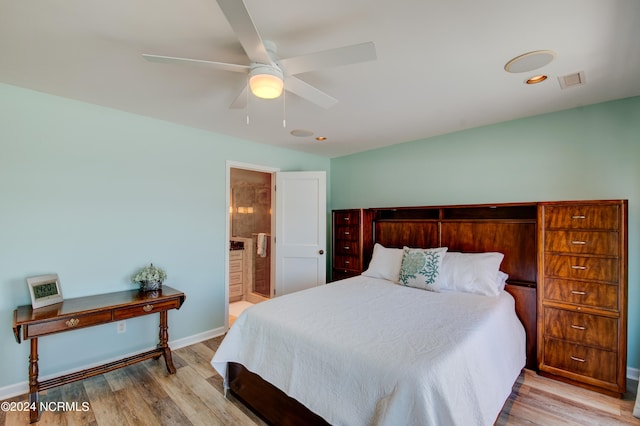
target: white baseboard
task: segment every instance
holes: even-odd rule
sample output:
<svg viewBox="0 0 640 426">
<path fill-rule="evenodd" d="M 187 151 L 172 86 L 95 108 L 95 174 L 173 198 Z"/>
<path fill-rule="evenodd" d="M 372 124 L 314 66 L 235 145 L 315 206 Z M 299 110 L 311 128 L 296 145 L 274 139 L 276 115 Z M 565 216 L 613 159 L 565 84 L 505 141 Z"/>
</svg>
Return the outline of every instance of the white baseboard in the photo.
<svg viewBox="0 0 640 426">
<path fill-rule="evenodd" d="M 0 389 L 0 400 L 4 400 L 10 398 L 30 392 L 29 391 L 28 381 L 24 381 L 26 382 L 22 382 L 6 386 Z"/>
<path fill-rule="evenodd" d="M 214 329 L 210 330 L 190 336 L 183 338 L 174 340 L 169 342 L 170 346 L 172 350 L 177 349 L 207 340 L 216 337 L 223 335 L 226 331 L 225 327 L 221 327 Z"/>
<path fill-rule="evenodd" d="M 627 378 L 630 379 L 637 381 L 639 380 L 640 374 L 640 369 L 637 368 L 627 367 Z"/>
<path fill-rule="evenodd" d="M 222 335 L 226 332 L 225 326 L 214 329 L 183 338 L 169 341 L 169 344 L 172 350 L 178 349 L 187 346 Z M 95 367 L 146 351 L 152 350 L 156 347 L 154 346 L 125 355 L 120 356 L 73 369 L 50 375 L 39 377 L 40 381 L 48 380 L 60 376 Z M 0 400 L 4 400 L 10 398 L 28 393 L 29 389 L 28 380 L 10 385 L 0 388 Z M 27 370 L 24 371 L 26 376 Z"/>
</svg>

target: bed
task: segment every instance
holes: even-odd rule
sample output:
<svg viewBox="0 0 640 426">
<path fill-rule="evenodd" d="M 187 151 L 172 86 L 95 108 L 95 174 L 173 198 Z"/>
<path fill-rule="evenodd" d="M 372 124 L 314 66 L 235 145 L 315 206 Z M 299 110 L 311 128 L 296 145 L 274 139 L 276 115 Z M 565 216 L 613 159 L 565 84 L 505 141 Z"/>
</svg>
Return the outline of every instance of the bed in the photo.
<svg viewBox="0 0 640 426">
<path fill-rule="evenodd" d="M 211 362 L 232 392 L 271 424 L 395 425 L 440 425 L 493 424 L 523 367 L 531 362 L 530 355 L 536 352 L 529 321 L 532 317 L 535 325 L 535 269 L 535 205 L 469 206 L 369 209 L 365 250 L 371 262 L 366 274 L 312 289 L 279 297 L 246 310 L 234 323 Z M 447 267 L 449 284 L 434 291 L 405 284 L 388 272 L 387 261 L 402 251 L 405 261 L 408 250 L 408 246 L 423 254 L 447 246 L 440 259 L 439 267 L 443 268 L 453 256 L 500 254 L 499 269 L 511 277 L 508 284 L 496 282 L 495 294 L 475 293 L 451 287 L 453 262 Z M 386 261 L 380 268 L 380 258 Z"/>
</svg>

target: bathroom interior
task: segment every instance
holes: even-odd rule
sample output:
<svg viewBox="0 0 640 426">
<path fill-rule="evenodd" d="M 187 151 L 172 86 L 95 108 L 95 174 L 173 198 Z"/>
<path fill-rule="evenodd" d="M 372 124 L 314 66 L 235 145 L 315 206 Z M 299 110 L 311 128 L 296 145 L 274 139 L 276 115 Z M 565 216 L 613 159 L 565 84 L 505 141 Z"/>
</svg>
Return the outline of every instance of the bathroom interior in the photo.
<svg viewBox="0 0 640 426">
<path fill-rule="evenodd" d="M 271 270 L 272 182 L 272 177 L 271 173 L 235 168 L 230 168 L 230 216 L 229 273 L 229 326 L 236 319 L 245 308 L 254 304 L 268 299 L 273 296 L 273 289 L 271 275 Z"/>
</svg>

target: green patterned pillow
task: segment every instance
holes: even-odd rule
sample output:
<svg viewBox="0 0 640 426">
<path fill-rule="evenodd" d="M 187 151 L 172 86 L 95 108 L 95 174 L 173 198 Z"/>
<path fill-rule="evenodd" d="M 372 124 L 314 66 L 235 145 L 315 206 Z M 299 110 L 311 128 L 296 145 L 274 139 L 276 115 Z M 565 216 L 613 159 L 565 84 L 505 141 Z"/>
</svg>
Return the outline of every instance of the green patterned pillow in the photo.
<svg viewBox="0 0 640 426">
<path fill-rule="evenodd" d="M 411 287 L 432 291 L 439 291 L 439 285 L 438 276 L 439 278 L 442 262 L 448 247 L 443 247 L 428 249 L 420 249 L 405 247 L 403 249 L 403 256 L 399 279 L 400 284 Z"/>
</svg>

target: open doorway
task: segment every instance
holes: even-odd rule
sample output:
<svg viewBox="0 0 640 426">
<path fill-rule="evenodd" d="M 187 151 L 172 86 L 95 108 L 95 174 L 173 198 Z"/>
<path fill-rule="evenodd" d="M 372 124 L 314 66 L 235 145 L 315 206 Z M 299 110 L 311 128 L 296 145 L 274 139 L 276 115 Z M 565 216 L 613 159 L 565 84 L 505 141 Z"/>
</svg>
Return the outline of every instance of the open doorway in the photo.
<svg viewBox="0 0 640 426">
<path fill-rule="evenodd" d="M 228 288 L 227 304 L 230 324 L 245 307 L 272 298 L 274 294 L 272 232 L 274 228 L 274 195 L 275 173 L 277 169 L 241 163 L 227 162 L 227 203 L 229 215 L 227 227 L 229 244 L 227 268 Z"/>
<path fill-rule="evenodd" d="M 282 172 L 277 169 L 227 161 L 227 195 L 226 204 L 229 214 L 226 227 L 228 245 L 226 266 L 225 309 L 228 318 L 231 308 L 229 304 L 230 300 L 251 303 L 258 303 L 277 296 L 326 283 L 326 171 L 314 171 Z M 241 285 L 236 273 L 241 270 Z M 278 243 L 277 251 L 275 246 L 276 234 Z M 274 195 L 278 186 L 278 198 Z"/>
</svg>

